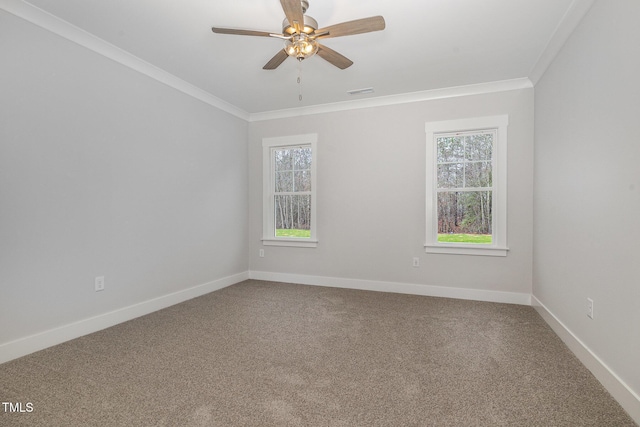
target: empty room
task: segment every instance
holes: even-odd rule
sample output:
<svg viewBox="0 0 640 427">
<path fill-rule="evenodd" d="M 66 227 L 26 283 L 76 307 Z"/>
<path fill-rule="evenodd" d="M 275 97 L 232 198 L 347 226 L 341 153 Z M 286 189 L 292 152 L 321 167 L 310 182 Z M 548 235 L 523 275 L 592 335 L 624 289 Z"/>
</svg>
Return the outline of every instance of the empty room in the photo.
<svg viewBox="0 0 640 427">
<path fill-rule="evenodd" d="M 0 0 L 0 426 L 637 426 L 640 422 L 640 6 L 637 0 L 435 0 L 420 1 L 232 0 Z"/>
</svg>

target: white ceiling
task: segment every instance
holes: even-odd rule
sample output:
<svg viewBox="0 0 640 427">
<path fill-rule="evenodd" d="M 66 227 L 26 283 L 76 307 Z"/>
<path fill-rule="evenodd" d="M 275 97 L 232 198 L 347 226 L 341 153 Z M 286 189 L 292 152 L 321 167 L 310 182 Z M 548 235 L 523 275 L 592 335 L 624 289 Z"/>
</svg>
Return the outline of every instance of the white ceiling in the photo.
<svg viewBox="0 0 640 427">
<path fill-rule="evenodd" d="M 562 29 L 576 0 L 366 0 L 311 0 L 307 14 L 315 18 L 321 27 L 370 16 L 383 15 L 387 24 L 384 31 L 323 40 L 324 44 L 354 61 L 350 68 L 342 71 L 316 56 L 299 64 L 290 57 L 275 71 L 266 71 L 261 68 L 282 46 L 281 39 L 215 34 L 209 29 L 213 26 L 280 32 L 284 15 L 279 0 L 28 0 L 31 4 L 122 49 L 147 62 L 249 113 L 256 113 L 354 100 L 347 90 L 374 87 L 376 93 L 358 98 L 378 97 L 513 79 L 529 78 L 553 37 Z M 299 102 L 297 78 L 301 71 L 303 100 Z"/>
</svg>

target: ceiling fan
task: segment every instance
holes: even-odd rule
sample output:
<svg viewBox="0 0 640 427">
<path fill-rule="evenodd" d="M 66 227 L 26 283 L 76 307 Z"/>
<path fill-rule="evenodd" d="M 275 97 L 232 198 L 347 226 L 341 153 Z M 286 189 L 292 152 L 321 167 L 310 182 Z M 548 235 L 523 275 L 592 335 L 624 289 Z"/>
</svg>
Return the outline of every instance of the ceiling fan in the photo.
<svg viewBox="0 0 640 427">
<path fill-rule="evenodd" d="M 276 69 L 287 57 L 291 56 L 301 61 L 316 54 L 340 69 L 345 69 L 352 65 L 352 61 L 339 53 L 321 44 L 317 40 L 326 38 L 346 36 L 382 30 L 386 27 L 383 16 L 375 16 L 341 23 L 318 29 L 318 24 L 316 20 L 305 14 L 309 6 L 308 0 L 279 0 L 286 16 L 282 25 L 282 34 L 278 34 L 259 31 L 211 27 L 214 33 L 278 38 L 285 40 L 285 47 L 281 50 L 268 62 L 264 65 L 263 69 L 268 70 Z"/>
</svg>

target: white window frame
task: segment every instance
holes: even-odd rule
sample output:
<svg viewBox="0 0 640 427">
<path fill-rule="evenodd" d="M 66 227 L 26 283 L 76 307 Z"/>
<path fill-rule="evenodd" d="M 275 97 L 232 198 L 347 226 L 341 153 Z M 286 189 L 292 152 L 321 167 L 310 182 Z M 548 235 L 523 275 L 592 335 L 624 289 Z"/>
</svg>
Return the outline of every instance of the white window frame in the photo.
<svg viewBox="0 0 640 427">
<path fill-rule="evenodd" d="M 431 122 L 425 123 L 426 141 L 426 163 L 427 167 L 426 180 L 426 230 L 425 253 L 449 254 L 494 256 L 506 256 L 508 251 L 507 240 L 507 139 L 508 115 L 491 116 Z M 492 244 L 450 243 L 438 242 L 437 205 L 437 147 L 436 138 L 439 134 L 488 130 L 497 130 L 497 138 L 494 142 L 492 154 L 492 170 L 493 178 L 492 201 Z"/>
<path fill-rule="evenodd" d="M 303 134 L 290 136 L 266 138 L 262 139 L 263 153 L 263 234 L 262 241 L 263 245 L 272 246 L 308 247 L 317 247 L 317 205 L 316 201 L 317 187 L 317 134 Z M 275 167 L 272 154 L 275 149 L 282 148 L 295 148 L 298 147 L 310 147 L 312 151 L 311 174 L 311 215 L 310 238 L 279 237 L 275 236 L 275 208 L 274 204 L 275 180 Z"/>
</svg>

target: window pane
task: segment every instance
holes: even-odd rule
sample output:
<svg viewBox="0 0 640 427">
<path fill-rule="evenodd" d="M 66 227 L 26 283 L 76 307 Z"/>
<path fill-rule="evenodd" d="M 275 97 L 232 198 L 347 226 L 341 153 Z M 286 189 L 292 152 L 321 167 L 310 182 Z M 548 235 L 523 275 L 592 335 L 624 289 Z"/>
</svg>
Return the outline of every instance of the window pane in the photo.
<svg viewBox="0 0 640 427">
<path fill-rule="evenodd" d="M 488 244 L 492 243 L 492 191 L 471 191 L 467 192 L 438 192 L 438 241 L 456 243 L 475 243 Z"/>
<path fill-rule="evenodd" d="M 437 188 L 463 188 L 463 175 L 464 165 L 461 163 L 457 164 L 439 164 L 438 167 Z"/>
<path fill-rule="evenodd" d="M 307 170 L 311 168 L 312 153 L 310 148 L 299 148 L 294 150 L 294 168 L 297 170 L 301 170 L 305 169 Z"/>
<path fill-rule="evenodd" d="M 293 192 L 293 177 L 291 171 L 286 171 L 284 172 L 276 172 L 275 177 L 275 192 Z"/>
<path fill-rule="evenodd" d="M 472 163 L 466 163 L 465 172 L 465 187 L 492 187 L 492 166 L 491 162 L 474 162 Z"/>
<path fill-rule="evenodd" d="M 311 199 L 310 195 L 276 195 L 274 200 L 276 237 L 293 237 L 310 238 L 311 212 Z"/>
<path fill-rule="evenodd" d="M 304 170 L 300 171 L 296 170 L 294 173 L 294 190 L 292 191 L 298 192 L 302 192 L 311 191 L 311 174 L 309 170 Z"/>
<path fill-rule="evenodd" d="M 494 133 L 478 133 L 476 134 L 465 136 L 465 157 L 467 161 L 484 160 L 491 160 L 492 158 L 493 141 Z"/>
<path fill-rule="evenodd" d="M 275 149 L 274 152 L 275 167 L 276 171 L 293 170 L 293 154 L 291 149 Z"/>
<path fill-rule="evenodd" d="M 437 147 L 437 163 L 452 162 L 458 162 L 464 160 L 464 147 L 462 138 L 457 136 L 448 136 L 444 137 L 436 137 Z"/>
<path fill-rule="evenodd" d="M 310 148 L 286 148 L 274 150 L 275 171 L 275 192 L 302 192 L 311 191 L 311 169 L 312 153 Z"/>
</svg>

